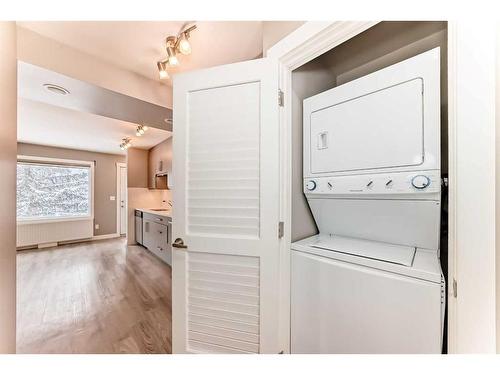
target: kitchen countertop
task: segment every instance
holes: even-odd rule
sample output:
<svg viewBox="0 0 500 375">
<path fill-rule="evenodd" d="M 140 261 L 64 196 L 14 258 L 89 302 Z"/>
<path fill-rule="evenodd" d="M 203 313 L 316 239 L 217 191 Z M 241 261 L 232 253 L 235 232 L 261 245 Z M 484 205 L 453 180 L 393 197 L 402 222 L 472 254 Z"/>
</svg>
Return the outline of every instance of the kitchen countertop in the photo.
<svg viewBox="0 0 500 375">
<path fill-rule="evenodd" d="M 137 208 L 135 209 L 141 211 L 144 213 L 148 213 L 154 215 L 160 216 L 172 219 L 172 214 L 171 210 L 163 211 L 156 211 L 153 209 L 141 208 Z"/>
</svg>

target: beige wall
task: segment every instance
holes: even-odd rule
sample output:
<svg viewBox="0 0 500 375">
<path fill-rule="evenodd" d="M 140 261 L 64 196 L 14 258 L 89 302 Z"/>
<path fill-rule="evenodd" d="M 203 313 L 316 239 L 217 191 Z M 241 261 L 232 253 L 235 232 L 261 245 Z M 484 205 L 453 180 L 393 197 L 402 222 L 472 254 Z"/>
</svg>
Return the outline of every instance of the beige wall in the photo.
<svg viewBox="0 0 500 375">
<path fill-rule="evenodd" d="M 279 41 L 299 27 L 304 24 L 304 21 L 263 21 L 263 54 L 265 57 L 267 50 L 277 43 Z"/>
<path fill-rule="evenodd" d="M 133 148 L 129 148 L 127 154 L 127 180 L 129 188 L 148 188 L 148 165 L 149 151 L 141 149 Z"/>
<path fill-rule="evenodd" d="M 169 186 L 171 186 L 172 182 L 172 137 L 171 137 L 157 145 L 149 150 L 149 159 L 148 176 L 149 182 L 153 187 L 152 183 L 154 176 L 158 169 L 159 162 L 161 159 L 163 166 L 162 171 L 168 172 Z"/>
<path fill-rule="evenodd" d="M 318 232 L 308 204 L 303 193 L 303 110 L 302 103 L 304 99 L 329 89 L 335 85 L 335 77 L 322 61 L 315 60 L 309 63 L 293 72 L 292 81 L 292 194 L 292 224 L 291 241 L 296 241 L 317 234 Z"/>
<path fill-rule="evenodd" d="M 109 63 L 43 36 L 30 30 L 18 26 L 18 56 L 19 60 L 45 68 L 87 82 L 155 104 L 172 108 L 172 87 L 168 86 L 157 81 L 146 78 Z"/>
<path fill-rule="evenodd" d="M 16 208 L 16 162 L 17 78 L 16 43 L 16 27 L 14 22 L 0 22 L 0 47 L 2 54 L 0 61 L 0 169 L 1 176 L 0 181 L 0 263 L 0 353 L 14 353 L 16 349 Z"/>
<path fill-rule="evenodd" d="M 117 200 L 111 201 L 109 196 L 117 196 L 116 185 L 116 163 L 126 163 L 126 157 L 118 155 L 93 152 L 29 144 L 18 143 L 18 155 L 38 156 L 74 160 L 95 161 L 95 169 L 94 173 L 95 177 L 94 188 L 94 224 L 99 224 L 99 229 L 94 229 L 94 235 L 103 235 L 116 233 L 116 228 L 117 224 L 116 217 L 116 208 Z"/>
</svg>

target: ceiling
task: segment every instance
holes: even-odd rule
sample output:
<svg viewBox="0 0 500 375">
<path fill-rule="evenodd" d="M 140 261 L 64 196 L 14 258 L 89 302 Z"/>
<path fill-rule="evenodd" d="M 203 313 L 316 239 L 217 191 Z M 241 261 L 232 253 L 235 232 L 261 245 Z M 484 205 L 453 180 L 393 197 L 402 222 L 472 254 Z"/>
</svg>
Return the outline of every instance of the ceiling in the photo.
<svg viewBox="0 0 500 375">
<path fill-rule="evenodd" d="M 18 25 L 54 40 L 148 78 L 158 80 L 157 61 L 165 57 L 164 41 L 167 36 L 177 34 L 186 22 L 171 21 L 38 21 L 36 22 L 18 22 Z M 242 61 L 256 58 L 262 54 L 262 21 L 218 21 L 216 22 L 196 22 L 197 29 L 191 33 L 192 54 L 188 56 L 179 56 L 180 66 L 170 71 L 171 75 L 180 72 Z M 170 80 L 165 81 L 169 84 Z"/>
<path fill-rule="evenodd" d="M 66 108 L 95 114 L 128 122 L 146 125 L 166 130 L 172 130 L 172 124 L 165 121 L 167 119 L 172 119 L 172 110 L 168 108 L 154 104 L 81 81 L 38 66 L 18 61 L 18 96 L 24 98 Z M 69 91 L 68 95 L 63 95 L 51 92 L 44 87 L 45 84 L 57 85 Z"/>
<path fill-rule="evenodd" d="M 150 127 L 142 137 L 135 137 L 136 124 L 56 106 L 27 99 L 19 98 L 18 103 L 18 141 L 28 143 L 90 151 L 125 155 L 127 151 L 122 151 L 118 146 L 123 137 L 128 136 L 132 138 L 132 146 L 136 148 L 148 149 L 163 141 L 171 136 L 171 132 Z"/>
</svg>

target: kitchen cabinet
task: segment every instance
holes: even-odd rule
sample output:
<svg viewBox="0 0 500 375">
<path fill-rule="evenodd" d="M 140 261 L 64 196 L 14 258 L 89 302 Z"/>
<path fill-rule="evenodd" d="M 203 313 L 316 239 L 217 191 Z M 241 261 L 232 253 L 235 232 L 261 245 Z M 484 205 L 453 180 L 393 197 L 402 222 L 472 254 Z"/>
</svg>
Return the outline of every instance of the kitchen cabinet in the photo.
<svg viewBox="0 0 500 375">
<path fill-rule="evenodd" d="M 150 214 L 148 213 L 143 213 L 143 246 L 171 266 L 171 223 L 170 219 L 164 216 Z"/>
<path fill-rule="evenodd" d="M 157 145 L 149 150 L 148 161 L 148 188 L 153 189 L 171 189 L 172 161 L 172 139 L 171 137 Z M 158 173 L 162 177 L 157 177 Z"/>
</svg>

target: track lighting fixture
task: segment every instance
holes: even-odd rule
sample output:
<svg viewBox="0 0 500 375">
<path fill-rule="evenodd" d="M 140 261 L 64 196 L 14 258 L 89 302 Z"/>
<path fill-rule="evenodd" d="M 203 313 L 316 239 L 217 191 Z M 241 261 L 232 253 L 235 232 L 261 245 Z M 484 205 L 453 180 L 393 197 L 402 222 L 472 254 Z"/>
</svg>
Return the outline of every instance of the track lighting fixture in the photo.
<svg viewBox="0 0 500 375">
<path fill-rule="evenodd" d="M 136 136 L 140 137 L 141 136 L 148 130 L 148 127 L 143 125 L 138 125 L 136 129 Z"/>
<path fill-rule="evenodd" d="M 182 31 L 176 36 L 170 36 L 166 38 L 165 46 L 167 54 L 167 57 L 163 60 L 157 62 L 157 66 L 159 73 L 160 79 L 164 79 L 169 78 L 167 67 L 174 67 L 179 65 L 179 61 L 177 56 L 177 52 L 183 55 L 189 55 L 192 50 L 189 40 L 191 32 L 198 26 L 194 25 Z"/>
<path fill-rule="evenodd" d="M 131 139 L 127 137 L 126 137 L 122 139 L 122 143 L 120 144 L 120 148 L 121 150 L 125 150 L 132 146 L 131 141 Z"/>
</svg>

